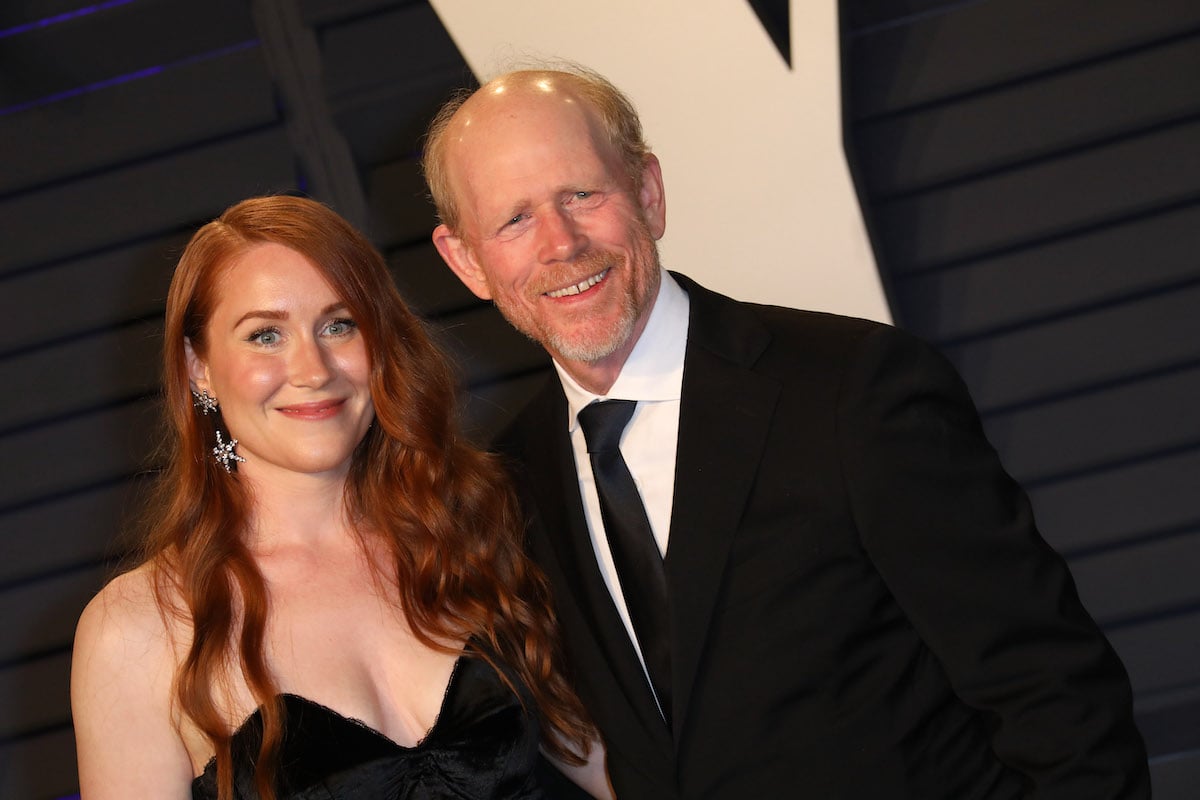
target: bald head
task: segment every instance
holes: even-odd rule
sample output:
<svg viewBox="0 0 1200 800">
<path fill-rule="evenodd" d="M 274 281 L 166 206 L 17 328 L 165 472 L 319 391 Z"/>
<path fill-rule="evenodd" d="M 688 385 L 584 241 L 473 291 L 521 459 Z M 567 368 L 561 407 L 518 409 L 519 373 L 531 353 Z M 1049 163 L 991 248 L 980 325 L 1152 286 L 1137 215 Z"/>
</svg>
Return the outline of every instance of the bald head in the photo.
<svg viewBox="0 0 1200 800">
<path fill-rule="evenodd" d="M 521 135 L 516 125 L 509 131 L 497 130 L 506 121 L 531 113 L 577 115 L 595 132 L 596 145 L 604 150 L 603 158 L 616 160 L 635 188 L 639 185 L 649 149 L 644 141 L 640 121 L 630 100 L 601 75 L 581 67 L 572 66 L 567 69 L 539 69 L 508 72 L 492 80 L 473 93 L 463 93 L 450 100 L 434 118 L 428 130 L 422 165 L 439 217 L 449 229 L 458 230 L 460 226 L 460 158 L 481 131 L 490 131 L 497 139 L 507 135 Z"/>
</svg>

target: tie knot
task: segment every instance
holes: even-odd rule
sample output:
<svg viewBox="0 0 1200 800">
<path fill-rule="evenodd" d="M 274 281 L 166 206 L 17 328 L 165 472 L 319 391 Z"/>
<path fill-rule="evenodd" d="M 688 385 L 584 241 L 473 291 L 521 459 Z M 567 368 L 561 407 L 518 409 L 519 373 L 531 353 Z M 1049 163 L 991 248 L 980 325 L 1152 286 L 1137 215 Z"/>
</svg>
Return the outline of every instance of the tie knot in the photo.
<svg viewBox="0 0 1200 800">
<path fill-rule="evenodd" d="M 636 401 L 628 400 L 608 400 L 595 402 L 587 406 L 578 413 L 578 419 L 583 432 L 589 453 L 595 453 L 618 450 L 621 436 L 636 407 Z"/>
</svg>

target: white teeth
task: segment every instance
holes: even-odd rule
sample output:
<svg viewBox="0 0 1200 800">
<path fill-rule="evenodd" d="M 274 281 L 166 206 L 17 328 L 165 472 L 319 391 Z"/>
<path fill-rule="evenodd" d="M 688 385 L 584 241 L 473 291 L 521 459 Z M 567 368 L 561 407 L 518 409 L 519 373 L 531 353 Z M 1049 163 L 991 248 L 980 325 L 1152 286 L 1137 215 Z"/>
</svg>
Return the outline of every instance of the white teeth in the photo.
<svg viewBox="0 0 1200 800">
<path fill-rule="evenodd" d="M 604 280 L 607 274 L 608 268 L 600 273 L 590 277 L 576 284 L 557 290 L 547 292 L 546 295 L 551 298 L 558 298 L 572 295 L 576 295 L 597 284 Z"/>
</svg>

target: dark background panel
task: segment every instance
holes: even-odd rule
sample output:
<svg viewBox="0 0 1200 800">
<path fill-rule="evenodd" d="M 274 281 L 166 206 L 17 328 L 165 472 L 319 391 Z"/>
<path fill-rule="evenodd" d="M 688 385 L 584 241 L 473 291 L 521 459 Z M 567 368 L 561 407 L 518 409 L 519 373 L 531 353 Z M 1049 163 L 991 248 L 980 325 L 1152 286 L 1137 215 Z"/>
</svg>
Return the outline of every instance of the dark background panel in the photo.
<svg viewBox="0 0 1200 800">
<path fill-rule="evenodd" d="M 1048 541 L 1070 557 L 1078 557 L 1099 549 L 1176 534 L 1200 525 L 1195 489 L 1200 471 L 1200 447 L 1193 446 L 1124 464 L 1099 468 L 1029 488 L 1040 527 Z M 1154 574 L 1138 574 L 1139 579 L 1150 581 L 1157 579 Z M 1194 552 L 1191 563 L 1196 564 Z"/>
<path fill-rule="evenodd" d="M 325 67 L 325 88 L 335 105 L 375 91 L 409 85 L 428 75 L 435 75 L 446 71 L 461 72 L 463 60 L 431 7 L 422 1 L 376 7 L 377 12 L 330 22 L 318 28 L 318 38 Z M 419 135 L 424 129 L 418 125 L 413 131 Z M 404 58 L 395 57 L 403 52 Z"/>
<path fill-rule="evenodd" d="M 987 417 L 985 424 L 989 439 L 1005 453 L 1005 464 L 1014 477 L 1028 485 L 1108 465 L 1124 463 L 1176 449 L 1182 441 L 1200 446 L 1200 414 L 1196 413 L 1200 389 L 1200 360 L 1195 366 L 1109 387 L 1104 389 Z"/>
<path fill-rule="evenodd" d="M 1130 300 L 1045 321 L 943 347 L 950 358 L 957 363 L 984 415 L 1017 405 L 1052 400 L 1064 394 L 1092 390 L 1106 384 L 1117 384 L 1194 364 L 1200 357 L 1200 316 L 1195 313 L 1200 301 L 1200 281 L 1180 289 L 1136 297 Z"/>
<path fill-rule="evenodd" d="M 59 570 L 83 564 L 94 564 L 118 559 L 128 547 L 128 540 L 124 535 L 133 522 L 142 485 L 136 478 L 125 478 L 77 490 L 62 491 L 45 500 L 25 504 L 0 514 L 0 548 L 6 556 L 0 562 L 0 586 L 49 575 Z"/>
<path fill-rule="evenodd" d="M 1081 596 L 1095 618 L 1101 625 L 1135 624 L 1140 619 L 1153 617 L 1166 610 L 1177 608 L 1200 607 L 1200 581 L 1196 580 L 1194 553 L 1200 542 L 1200 526 L 1173 535 L 1113 548 L 1073 559 L 1072 570 Z M 1145 580 L 1144 575 L 1154 575 L 1154 581 Z"/>
<path fill-rule="evenodd" d="M 865 174 L 869 176 L 871 193 L 881 197 L 901 195 L 984 172 L 1009 169 L 1021 163 L 1118 138 L 1200 114 L 1200 94 L 1193 83 L 1179 79 L 1179 75 L 1200 75 L 1200 44 L 1198 34 L 1168 41 L 1162 47 L 1123 53 L 1108 59 L 1085 62 L 1040 80 L 1011 84 L 952 103 L 938 103 L 892 114 L 862 124 L 858 132 Z M 997 125 L 997 120 L 1013 119 L 1015 124 Z"/>
<path fill-rule="evenodd" d="M 99 333 L 112 326 L 141 320 L 161 318 L 171 274 L 178 256 L 192 233 L 189 229 L 161 236 L 152 236 L 60 261 L 15 275 L 0 283 L 0 319 L 7 321 L 0 333 L 0 369 L 4 368 L 7 357 L 56 343 L 67 338 Z"/>
<path fill-rule="evenodd" d="M 921 16 L 938 13 L 961 4 L 964 0 L 857 0 L 856 2 L 844 4 L 840 10 L 852 30 L 859 35 L 896 25 L 910 24 Z"/>
<path fill-rule="evenodd" d="M 1195 158 L 1196 141 L 1200 141 L 1200 120 L 1191 119 L 1122 139 L 1026 164 L 1011 170 L 991 173 L 892 200 L 883 199 L 873 202 L 880 241 L 896 271 L 902 273 L 983 257 L 1015 246 L 1027 246 L 1049 238 L 1104 225 L 1200 200 L 1200 159 Z"/>
<path fill-rule="evenodd" d="M 63 797 L 78 791 L 78 780 L 74 766 L 65 762 L 66 757 L 73 758 L 74 748 L 73 732 L 68 722 L 48 730 L 37 730 L 20 737 L 0 742 L 0 796 L 16 798 L 36 798 L 40 800 Z"/>
<path fill-rule="evenodd" d="M 436 217 L 428 200 L 425 186 L 415 155 L 407 158 L 380 163 L 372 168 L 365 176 L 364 185 L 369 211 L 369 228 L 378 246 L 386 250 L 430 243 L 430 234 L 436 223 Z M 425 271 L 436 265 L 442 272 L 447 270 L 439 264 L 423 263 Z"/>
<path fill-rule="evenodd" d="M 56 421 L 5 433 L 0 439 L 0 461 L 20 468 L 10 470 L 0 487 L 0 512 L 37 502 L 50 501 L 63 495 L 130 477 L 145 467 L 159 438 L 159 410 L 156 399 L 146 398 L 65 417 Z M 0 639 L 10 634 L 5 628 Z"/>
<path fill-rule="evenodd" d="M 511 377 L 542 371 L 549 366 L 548 357 L 540 347 L 505 323 L 496 310 L 489 305 L 479 305 L 468 310 L 440 316 L 431 323 L 431 329 L 441 347 L 450 354 L 458 366 L 462 381 L 468 388 L 476 388 Z"/>
<path fill-rule="evenodd" d="M 444 315 L 479 307 L 480 302 L 457 278 L 450 269 L 428 269 L 429 265 L 434 264 L 440 259 L 431 241 L 427 240 L 417 244 L 388 251 L 388 263 L 402 296 L 414 310 L 428 318 L 436 318 Z"/>
<path fill-rule="evenodd" d="M 1149 49 L 1194 32 L 1200 25 L 1200 6 L 1190 0 L 1161 0 L 1151 3 L 1132 3 L 1121 0 L 988 0 L 981 2 L 923 3 L 929 13 L 897 18 L 889 25 L 850 27 L 850 68 L 855 76 L 873 76 L 878 80 L 855 80 L 849 91 L 852 117 L 860 119 L 966 95 L 1011 82 L 1034 79 L 1093 60 L 1111 57 L 1136 49 Z M 852 0 L 839 4 L 843 10 L 863 5 Z M 846 16 L 853 21 L 856 15 L 852 10 Z"/>
<path fill-rule="evenodd" d="M 86 603 L 103 584 L 106 570 L 93 564 L 85 567 L 59 572 L 43 580 L 24 582 L 0 588 L 0 612 L 7 625 L 6 636 L 0 642 L 0 664 L 14 664 L 69 651 L 75 621 Z"/>
<path fill-rule="evenodd" d="M 1134 625 L 1119 626 L 1109 631 L 1110 639 L 1125 664 L 1136 693 L 1147 694 L 1174 691 L 1194 684 L 1193 677 L 1200 668 L 1200 639 L 1192 634 L 1200 623 L 1200 609 L 1193 608 L 1187 612 L 1162 615 L 1152 620 L 1146 620 Z"/>
<path fill-rule="evenodd" d="M 41 657 L 36 657 L 6 666 L 0 666 L 0 706 L 6 710 L 0 720 L 0 742 L 28 730 L 48 729 L 59 725 L 69 709 L 70 654 L 64 651 Z"/>
<path fill-rule="evenodd" d="M 57 102 L 0 115 L 0 152 L 21 153 L 23 158 L 7 160 L 0 176 L 0 195 L 37 185 L 168 152 L 209 139 L 249 131 L 278 121 L 278 113 L 262 56 L 255 43 L 152 73 L 141 79 L 120 82 L 100 92 L 82 93 Z M 86 132 L 87 147 L 80 147 L 80 132 Z"/>
<path fill-rule="evenodd" d="M 231 197 L 297 189 L 295 166 L 284 130 L 275 127 L 99 173 L 0 199 L 0 229 L 5 230 L 6 246 L 0 253 L 0 275 L 21 269 L 31 269 L 60 258 L 73 257 L 147 236 L 157 236 L 217 215 Z"/>
<path fill-rule="evenodd" d="M 248 4 L 240 0 L 140 0 L 130 3 L 78 4 L 78 9 L 95 12 L 66 16 L 53 24 L 35 25 L 22 32 L 0 39 L 0 59 L 6 65 L 0 76 L 0 108 L 31 104 L 49 104 L 64 94 L 82 93 L 103 83 L 138 78 L 157 68 L 214 52 L 255 39 L 256 33 L 250 17 Z"/>
<path fill-rule="evenodd" d="M 1197 281 L 1195 253 L 1200 251 L 1200 204 L 1189 204 L 1172 210 L 1090 230 L 1031 247 L 1010 249 L 999 255 L 971 261 L 955 267 L 895 277 L 895 303 L 904 308 L 907 327 L 932 342 L 944 343 L 994 333 L 1130 300 L 1146 294 L 1183 288 Z"/>
<path fill-rule="evenodd" d="M 90 336 L 73 338 L 64 343 L 42 348 L 0 360 L 0 385 L 15 386 L 25 383 L 30 387 L 26 392 L 15 393 L 0 411 L 0 431 L 52 421 L 56 418 L 156 393 L 158 385 L 158 367 L 161 349 L 161 322 L 156 319 L 118 327 Z"/>
<path fill-rule="evenodd" d="M 1151 753 L 1156 797 L 1190 798 L 1200 781 L 1200 604 L 1195 577 L 1200 571 L 1200 432 L 1194 420 L 1200 403 L 1200 262 L 1195 258 L 1200 237 L 1200 4 L 1181 0 L 1145 4 L 1111 0 L 1004 0 L 884 3 L 871 0 L 843 0 L 844 133 L 847 155 L 895 321 L 941 348 L 959 369 L 983 414 L 986 431 L 1010 470 L 1027 488 L 1046 539 L 1068 557 L 1085 603 L 1111 637 L 1134 679 L 1136 713 Z"/>
</svg>

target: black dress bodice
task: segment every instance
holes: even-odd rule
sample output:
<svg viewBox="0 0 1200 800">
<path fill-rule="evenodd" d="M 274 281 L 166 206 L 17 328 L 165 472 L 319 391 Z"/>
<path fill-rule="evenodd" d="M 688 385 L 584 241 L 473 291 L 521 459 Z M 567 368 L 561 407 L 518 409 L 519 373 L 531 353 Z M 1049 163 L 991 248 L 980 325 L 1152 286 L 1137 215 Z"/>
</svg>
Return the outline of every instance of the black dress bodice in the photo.
<svg viewBox="0 0 1200 800">
<path fill-rule="evenodd" d="M 454 667 L 438 717 L 429 733 L 414 747 L 402 746 L 365 724 L 305 698 L 290 694 L 282 695 L 287 712 L 277 779 L 278 800 L 430 800 L 476 798 L 539 800 L 544 797 L 537 778 L 539 731 L 531 697 L 523 701 L 513 694 L 488 663 L 479 658 L 461 657 Z M 256 710 L 233 735 L 232 752 L 235 775 L 234 800 L 256 800 L 253 766 L 261 740 L 261 714 Z M 192 783 L 192 800 L 217 800 L 215 758 Z"/>
</svg>

